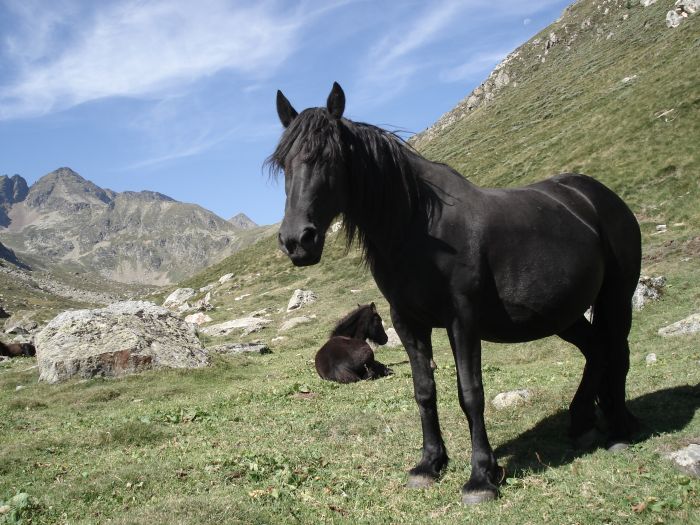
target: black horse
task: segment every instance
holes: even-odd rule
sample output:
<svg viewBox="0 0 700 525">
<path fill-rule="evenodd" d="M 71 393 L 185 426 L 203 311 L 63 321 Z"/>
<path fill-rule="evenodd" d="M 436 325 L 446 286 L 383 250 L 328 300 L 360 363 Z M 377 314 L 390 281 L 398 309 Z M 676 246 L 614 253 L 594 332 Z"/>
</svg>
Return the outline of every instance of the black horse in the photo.
<svg viewBox="0 0 700 525">
<path fill-rule="evenodd" d="M 315 357 L 315 368 L 322 379 L 344 383 L 349 383 L 367 379 L 374 379 L 392 374 L 391 369 L 375 360 L 373 351 L 366 341 L 368 339 L 380 345 L 384 344 L 389 340 L 382 324 L 382 320 L 377 311 L 374 302 L 357 308 L 339 321 L 330 338 L 317 353 Z"/>
<path fill-rule="evenodd" d="M 581 349 L 586 361 L 582 380 L 570 406 L 571 436 L 579 439 L 594 430 L 596 400 L 609 425 L 608 445 L 613 448 L 625 447 L 636 425 L 625 403 L 626 378 L 629 367 L 628 337 L 632 319 L 631 299 L 638 280 L 641 261 L 641 234 L 634 215 L 616 194 L 590 176 L 565 173 L 525 187 L 510 189 L 488 189 L 475 186 L 447 165 L 428 161 L 389 131 L 343 118 L 345 95 L 336 82 L 324 108 L 310 108 L 298 114 L 281 92 L 277 93 L 277 112 L 286 129 L 267 163 L 272 171 L 284 171 L 287 200 L 279 237 L 280 248 L 298 267 L 319 262 L 328 226 L 338 213 L 343 217 L 348 244 L 357 237 L 377 285 L 390 304 L 393 323 L 408 353 L 423 430 L 423 458 L 409 473 L 408 486 L 426 487 L 436 479 L 449 461 L 439 426 L 435 383 L 430 365 L 432 327 L 446 327 L 457 369 L 459 402 L 469 422 L 472 444 L 471 477 L 462 490 L 463 503 L 474 503 L 496 498 L 499 469 L 485 429 L 480 341 L 523 342 L 556 334 Z M 595 310 L 591 323 L 583 315 L 591 304 Z"/>
</svg>

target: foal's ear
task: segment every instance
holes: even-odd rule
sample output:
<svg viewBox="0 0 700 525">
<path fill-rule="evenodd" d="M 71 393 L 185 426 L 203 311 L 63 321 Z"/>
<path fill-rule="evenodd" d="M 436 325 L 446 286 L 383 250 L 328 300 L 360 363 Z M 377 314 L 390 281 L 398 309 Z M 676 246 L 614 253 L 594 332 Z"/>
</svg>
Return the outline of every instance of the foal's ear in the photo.
<svg viewBox="0 0 700 525">
<path fill-rule="evenodd" d="M 327 110 L 335 119 L 339 119 L 342 117 L 345 107 L 345 96 L 343 90 L 337 82 L 334 82 L 332 89 L 327 100 Z"/>
<path fill-rule="evenodd" d="M 374 302 L 371 302 L 370 306 L 372 311 L 376 313 L 376 307 Z"/>
<path fill-rule="evenodd" d="M 277 92 L 276 103 L 277 111 L 281 122 L 286 129 L 298 114 L 286 97 L 283 94 L 279 89 Z"/>
</svg>

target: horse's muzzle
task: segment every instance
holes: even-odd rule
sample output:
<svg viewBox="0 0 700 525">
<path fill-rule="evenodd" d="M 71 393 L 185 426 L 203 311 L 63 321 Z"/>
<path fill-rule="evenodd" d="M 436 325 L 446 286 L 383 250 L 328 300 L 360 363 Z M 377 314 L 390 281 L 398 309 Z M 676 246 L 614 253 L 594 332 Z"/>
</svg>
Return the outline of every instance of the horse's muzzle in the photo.
<svg viewBox="0 0 700 525">
<path fill-rule="evenodd" d="M 278 235 L 278 239 L 280 250 L 287 255 L 295 266 L 307 266 L 316 264 L 320 261 L 322 254 L 324 245 L 325 237 L 323 233 L 319 233 L 312 225 L 304 228 L 299 236 L 289 235 L 283 234 L 281 230 Z"/>
</svg>

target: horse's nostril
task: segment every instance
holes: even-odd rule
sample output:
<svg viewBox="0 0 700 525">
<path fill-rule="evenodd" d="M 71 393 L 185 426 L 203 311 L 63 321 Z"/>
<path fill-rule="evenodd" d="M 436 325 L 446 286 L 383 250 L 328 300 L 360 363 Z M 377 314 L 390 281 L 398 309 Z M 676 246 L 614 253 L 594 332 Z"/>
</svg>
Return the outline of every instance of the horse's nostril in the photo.
<svg viewBox="0 0 700 525">
<path fill-rule="evenodd" d="M 304 229 L 300 238 L 299 242 L 302 247 L 306 249 L 313 247 L 316 237 L 316 228 L 309 227 Z"/>
<path fill-rule="evenodd" d="M 295 251 L 297 244 L 296 240 L 290 239 L 284 239 L 280 232 L 278 235 L 278 241 L 280 249 L 287 255 L 291 255 Z"/>
</svg>

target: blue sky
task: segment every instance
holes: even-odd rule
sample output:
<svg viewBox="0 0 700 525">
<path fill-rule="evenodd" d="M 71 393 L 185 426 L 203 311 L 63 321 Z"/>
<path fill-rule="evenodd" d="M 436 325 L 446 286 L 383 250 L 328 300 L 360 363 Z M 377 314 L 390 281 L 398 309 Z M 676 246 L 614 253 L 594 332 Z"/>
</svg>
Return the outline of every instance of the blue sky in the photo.
<svg viewBox="0 0 700 525">
<path fill-rule="evenodd" d="M 334 80 L 343 86 L 347 99 L 345 117 L 414 133 L 424 130 L 478 85 L 505 55 L 558 18 L 570 0 L 478 0 L 394 1 L 331 0 L 323 1 L 149 0 L 91 1 L 0 0 L 0 174 L 21 174 L 30 184 L 43 175 L 65 165 L 102 187 L 117 191 L 146 189 L 160 192 L 182 201 L 200 204 L 226 219 L 242 211 L 261 225 L 279 221 L 283 215 L 284 193 L 282 185 L 268 180 L 260 167 L 275 146 L 282 130 L 275 111 L 275 91 L 281 88 L 297 110 L 323 104 Z"/>
</svg>

